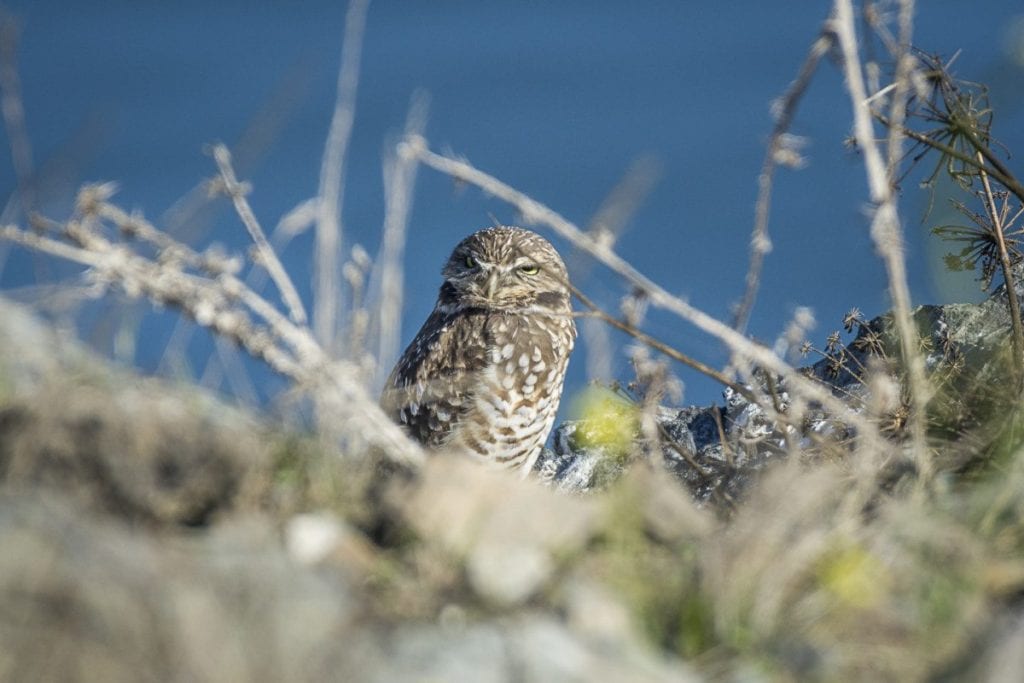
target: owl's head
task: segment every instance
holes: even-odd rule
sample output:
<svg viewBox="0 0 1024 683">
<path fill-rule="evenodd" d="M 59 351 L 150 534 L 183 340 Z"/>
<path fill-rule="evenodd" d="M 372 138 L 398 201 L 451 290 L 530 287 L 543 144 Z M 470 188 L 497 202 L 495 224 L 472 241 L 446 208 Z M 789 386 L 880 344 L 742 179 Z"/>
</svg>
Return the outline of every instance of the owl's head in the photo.
<svg viewBox="0 0 1024 683">
<path fill-rule="evenodd" d="M 552 245 L 540 235 L 525 229 L 504 226 L 480 230 L 461 241 L 456 247 L 442 271 L 445 281 L 441 291 L 441 304 L 508 310 L 545 309 L 566 314 L 570 309 L 568 277 L 564 263 Z"/>
</svg>

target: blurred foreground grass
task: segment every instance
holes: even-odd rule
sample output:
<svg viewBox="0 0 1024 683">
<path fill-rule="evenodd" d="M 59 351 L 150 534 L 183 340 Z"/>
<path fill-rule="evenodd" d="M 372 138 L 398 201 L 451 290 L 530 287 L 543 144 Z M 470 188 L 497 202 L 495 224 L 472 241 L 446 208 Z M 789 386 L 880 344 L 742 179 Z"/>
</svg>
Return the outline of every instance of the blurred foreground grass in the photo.
<svg viewBox="0 0 1024 683">
<path fill-rule="evenodd" d="M 6 303 L 0 406 L 0 541 L 7 549 L 0 574 L 0 673 L 5 680 L 109 673 L 107 681 L 184 676 L 201 680 L 345 677 L 420 681 L 422 653 L 408 642 L 434 642 L 426 668 L 445 680 L 463 680 L 436 661 L 465 663 L 480 628 L 492 629 L 518 648 L 494 670 L 536 667 L 526 680 L 671 680 L 696 674 L 720 680 L 996 680 L 1022 660 L 1020 599 L 1024 585 L 1024 457 L 1018 405 L 991 401 L 986 426 L 934 445 L 947 462 L 964 464 L 961 450 L 971 450 L 970 466 L 944 470 L 927 494 L 911 486 L 878 486 L 867 498 L 850 462 L 789 458 L 766 471 L 736 508 L 723 515 L 697 506 L 669 473 L 640 460 L 603 491 L 575 497 L 450 458 L 432 458 L 418 475 L 394 469 L 372 454 L 341 459 L 332 448 L 219 405 L 193 388 L 168 385 L 106 367 Z M 141 664 L 120 649 L 96 644 L 129 631 L 141 650 L 165 655 Z M 239 661 L 194 644 L 196 639 L 214 644 L 229 640 L 246 655 Z M 201 596 L 197 615 L 183 621 L 180 610 L 188 595 Z M 235 590 L 208 592 L 229 565 Z M 565 659 L 576 663 L 556 674 L 539 663 Z M 296 600 L 319 601 L 323 609 L 296 613 Z M 555 627 L 562 636 L 527 636 Z M 353 657 L 353 641 L 372 654 Z M 112 581 L 121 593 L 103 593 Z M 257 665 L 273 655 L 274 667 Z"/>
</svg>

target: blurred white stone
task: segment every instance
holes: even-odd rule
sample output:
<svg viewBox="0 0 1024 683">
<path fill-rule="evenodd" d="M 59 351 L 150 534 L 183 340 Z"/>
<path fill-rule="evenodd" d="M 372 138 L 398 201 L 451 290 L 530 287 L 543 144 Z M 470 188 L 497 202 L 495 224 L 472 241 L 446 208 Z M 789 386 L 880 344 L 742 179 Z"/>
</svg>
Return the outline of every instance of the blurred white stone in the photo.
<svg viewBox="0 0 1024 683">
<path fill-rule="evenodd" d="M 536 545 L 527 543 L 508 543 L 498 539 L 484 539 L 473 548 L 467 562 L 468 577 L 477 594 L 492 602 L 504 606 L 511 606 L 523 603 L 536 593 L 547 583 L 554 571 L 554 564 L 548 551 Z"/>
<path fill-rule="evenodd" d="M 309 565 L 321 562 L 331 554 L 341 540 L 344 530 L 340 522 L 331 515 L 322 514 L 298 514 L 291 518 L 286 525 L 285 534 L 286 548 L 290 557 L 301 564 Z"/>
<path fill-rule="evenodd" d="M 631 616 L 628 608 L 605 587 L 583 576 L 578 576 L 568 583 L 566 590 L 566 616 L 569 628 L 574 632 L 601 644 L 620 645 L 636 637 Z"/>
<path fill-rule="evenodd" d="M 986 654 L 983 667 L 984 673 L 984 680 L 988 683 L 1014 683 L 1020 681 L 1024 667 L 1024 617 L 1018 614 L 1015 618 L 1003 627 Z"/>
</svg>

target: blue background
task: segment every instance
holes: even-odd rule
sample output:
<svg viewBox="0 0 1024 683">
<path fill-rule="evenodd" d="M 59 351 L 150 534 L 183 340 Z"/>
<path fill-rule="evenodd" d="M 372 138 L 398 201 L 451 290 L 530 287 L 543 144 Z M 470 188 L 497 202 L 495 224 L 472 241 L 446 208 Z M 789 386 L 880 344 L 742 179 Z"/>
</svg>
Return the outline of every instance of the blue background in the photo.
<svg viewBox="0 0 1024 683">
<path fill-rule="evenodd" d="M 630 221 L 617 249 L 643 272 L 711 314 L 726 319 L 742 293 L 759 171 L 772 122 L 768 105 L 787 88 L 828 13 L 829 3 L 765 2 L 392 2 L 381 0 L 370 6 L 344 205 L 345 245 L 359 242 L 375 255 L 383 216 L 381 153 L 402 127 L 413 90 L 424 88 L 432 98 L 427 134 L 433 148 L 451 150 L 585 226 L 632 161 L 652 155 L 662 168 L 658 185 Z M 292 207 L 316 193 L 321 155 L 332 111 L 345 10 L 343 2 L 154 2 L 23 0 L 7 4 L 21 22 L 20 71 L 40 190 L 38 209 L 56 218 L 66 215 L 75 189 L 81 181 L 117 180 L 122 204 L 156 219 L 215 169 L 203 146 L 221 140 L 235 149 L 240 175 L 255 185 L 250 200 L 268 231 Z M 873 317 L 889 308 L 884 272 L 867 232 L 865 179 L 860 158 L 843 144 L 850 130 L 850 108 L 836 63 L 824 59 L 791 130 L 809 139 L 806 169 L 778 172 L 770 225 L 774 250 L 769 256 L 749 332 L 771 344 L 799 305 L 812 307 L 820 324 L 810 337 L 820 343 L 853 305 Z M 959 0 L 919 2 L 914 44 L 947 57 L 962 49 L 954 70 L 959 76 L 990 85 L 996 114 L 995 135 L 1012 150 L 1024 150 L 1024 67 L 1011 54 L 1024 52 L 1024 12 L 1018 0 L 969 3 Z M 421 168 L 410 226 L 402 339 L 407 343 L 432 306 L 444 258 L 458 239 L 492 221 L 516 222 L 512 209 Z M 912 178 L 904 184 L 901 205 L 914 303 L 979 299 L 977 283 L 946 274 L 940 259 L 946 248 L 927 232 L 933 224 L 952 221 L 941 195 L 925 220 L 928 195 Z M 11 250 L 0 276 L 0 285 L 14 296 L 39 301 L 45 292 L 28 284 L 74 277 L 75 269 Z M 249 240 L 226 202 L 190 221 L 183 234 L 197 246 L 217 241 L 242 250 Z M 672 317 L 652 313 L 647 329 L 690 354 L 718 366 L 726 359 L 718 343 Z M 175 315 L 144 312 L 130 317 L 139 334 L 133 361 L 149 371 L 159 366 Z M 623 292 L 622 284 L 553 238 L 574 269 L 578 286 L 613 310 Z M 288 246 L 283 259 L 309 302 L 312 238 L 306 235 Z M 110 309 L 93 306 L 78 318 L 84 335 L 107 349 L 117 323 Z M 688 404 L 719 400 L 719 386 L 682 368 Z M 186 359 L 201 373 L 212 346 L 204 333 L 192 336 Z M 585 346 L 572 363 L 568 386 L 573 394 L 586 383 Z M 281 386 L 259 369 L 250 372 L 263 397 Z M 621 346 L 614 359 L 613 377 L 627 381 L 632 374 Z M 6 197 L 16 185 L 12 168 L 0 164 L 0 189 Z"/>
</svg>

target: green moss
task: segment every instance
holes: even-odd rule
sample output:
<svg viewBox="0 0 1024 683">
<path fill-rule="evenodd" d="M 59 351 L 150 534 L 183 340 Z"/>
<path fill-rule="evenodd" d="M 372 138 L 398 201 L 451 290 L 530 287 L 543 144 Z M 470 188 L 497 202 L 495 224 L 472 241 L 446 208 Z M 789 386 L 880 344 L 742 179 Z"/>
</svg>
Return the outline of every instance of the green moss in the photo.
<svg viewBox="0 0 1024 683">
<path fill-rule="evenodd" d="M 575 435 L 575 440 L 582 448 L 599 449 L 612 459 L 622 461 L 630 455 L 638 429 L 637 407 L 612 390 L 598 386 L 591 386 L 582 392 L 574 401 L 574 412 L 581 422 Z"/>
<path fill-rule="evenodd" d="M 819 584 L 836 600 L 840 603 L 853 608 L 868 608 L 876 605 L 885 598 L 885 594 L 891 581 L 886 566 L 859 544 L 849 544 L 842 546 L 838 546 L 824 555 L 817 564 L 815 572 Z"/>
</svg>

